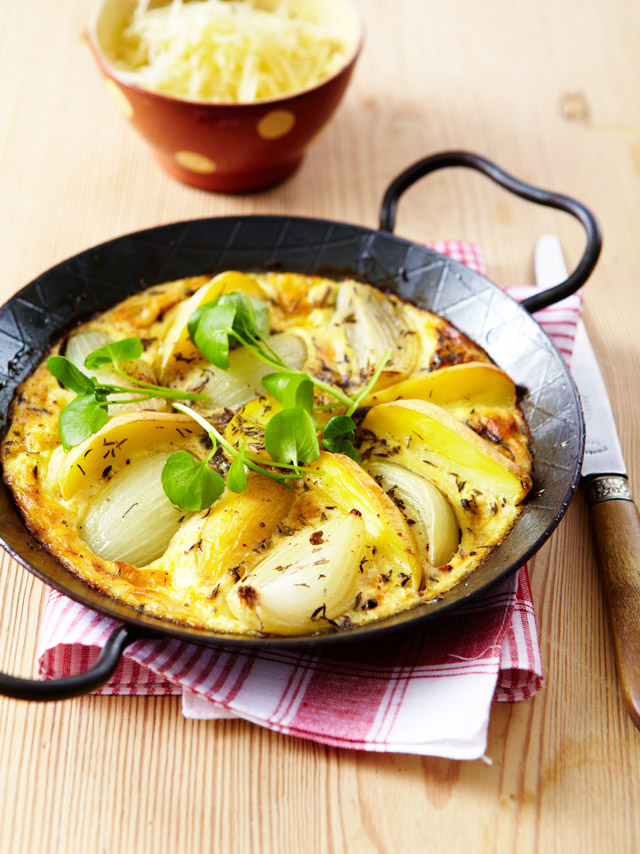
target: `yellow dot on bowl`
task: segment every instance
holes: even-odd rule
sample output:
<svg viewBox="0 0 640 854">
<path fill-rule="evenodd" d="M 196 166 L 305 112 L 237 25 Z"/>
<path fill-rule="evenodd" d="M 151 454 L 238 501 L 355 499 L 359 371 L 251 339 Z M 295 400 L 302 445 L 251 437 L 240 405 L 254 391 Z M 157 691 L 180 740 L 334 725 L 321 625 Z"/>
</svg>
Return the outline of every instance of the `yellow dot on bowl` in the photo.
<svg viewBox="0 0 640 854">
<path fill-rule="evenodd" d="M 276 110 L 268 113 L 260 120 L 257 127 L 258 133 L 262 138 L 269 140 L 277 139 L 287 134 L 294 126 L 296 119 L 295 115 L 291 112 L 287 110 Z"/>
<path fill-rule="evenodd" d="M 215 162 L 209 158 L 197 152 L 186 150 L 180 150 L 175 153 L 174 157 L 177 163 L 184 168 L 197 173 L 204 174 L 212 174 L 217 168 Z"/>
<path fill-rule="evenodd" d="M 129 119 L 133 116 L 134 112 L 132 104 L 119 86 L 112 80 L 108 78 L 103 82 L 107 91 L 116 107 L 125 117 Z"/>
</svg>

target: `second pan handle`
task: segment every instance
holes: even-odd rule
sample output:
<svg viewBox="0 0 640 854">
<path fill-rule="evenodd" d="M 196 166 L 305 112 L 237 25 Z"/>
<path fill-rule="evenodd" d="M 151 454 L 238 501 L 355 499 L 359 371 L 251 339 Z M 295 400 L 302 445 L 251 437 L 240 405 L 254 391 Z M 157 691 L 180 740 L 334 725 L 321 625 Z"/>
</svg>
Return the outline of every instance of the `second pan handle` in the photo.
<svg viewBox="0 0 640 854">
<path fill-rule="evenodd" d="M 466 167 L 482 173 L 502 187 L 520 197 L 538 204 L 567 212 L 580 221 L 586 231 L 587 243 L 580 261 L 575 269 L 564 282 L 522 301 L 521 305 L 531 312 L 545 308 L 577 291 L 588 279 L 597 262 L 602 247 L 602 233 L 598 220 L 588 208 L 574 198 L 533 186 L 515 177 L 484 156 L 462 150 L 441 152 L 417 161 L 397 176 L 387 188 L 380 207 L 379 228 L 383 231 L 393 232 L 399 199 L 405 191 L 421 178 L 439 169 L 453 167 Z"/>
<path fill-rule="evenodd" d="M 119 625 L 111 634 L 103 647 L 97 662 L 90 668 L 82 673 L 49 680 L 28 679 L 0 673 L 0 695 L 8 696 L 17 699 L 43 701 L 55 701 L 80 696 L 96 690 L 106 684 L 115 671 L 127 646 L 148 635 L 131 626 Z"/>
</svg>

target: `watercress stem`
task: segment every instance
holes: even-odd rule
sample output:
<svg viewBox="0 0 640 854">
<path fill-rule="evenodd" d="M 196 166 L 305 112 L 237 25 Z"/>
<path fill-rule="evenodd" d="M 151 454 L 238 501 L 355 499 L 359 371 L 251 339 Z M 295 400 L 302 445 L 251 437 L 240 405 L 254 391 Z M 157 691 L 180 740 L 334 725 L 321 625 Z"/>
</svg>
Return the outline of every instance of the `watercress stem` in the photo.
<svg viewBox="0 0 640 854">
<path fill-rule="evenodd" d="M 217 431 L 218 430 L 192 408 L 179 403 L 174 403 L 173 407 L 192 417 L 209 435 L 214 437 L 221 445 L 226 450 L 233 456 L 237 456 L 238 452 L 234 446 L 227 442 L 225 438 Z M 245 450 L 245 457 L 247 466 L 252 469 L 268 476 L 275 475 L 261 466 L 272 466 L 294 470 L 293 475 L 298 477 L 300 472 L 307 470 L 304 466 L 276 462 L 269 460 L 265 460 Z M 249 462 L 255 462 L 259 467 L 249 465 Z M 283 473 L 282 477 L 292 476 Z"/>
<path fill-rule="evenodd" d="M 337 408 L 338 404 L 334 403 L 330 404 L 329 404 L 321 406 L 315 406 L 313 407 L 313 411 L 326 411 Z"/>
<path fill-rule="evenodd" d="M 260 464 L 270 466 L 274 466 L 280 468 L 291 469 L 297 472 L 311 470 L 303 466 L 278 462 L 271 460 L 267 460 L 245 450 L 245 457 L 250 459 Z"/>
<path fill-rule="evenodd" d="M 281 367 L 289 368 L 284 361 L 275 350 L 274 350 L 266 339 L 259 336 L 256 340 L 261 343 L 259 345 L 264 345 L 271 354 L 271 356 Z"/>
<path fill-rule="evenodd" d="M 343 404 L 349 406 L 353 402 L 351 398 L 339 390 L 331 386 L 312 376 L 310 378 L 314 385 L 316 387 L 332 396 Z"/>
<path fill-rule="evenodd" d="M 185 392 L 157 385 L 132 377 L 122 370 L 118 362 L 112 362 L 117 373 L 125 379 L 134 383 L 135 387 L 124 387 L 112 385 L 105 387 L 109 389 L 109 393 L 130 393 L 134 391 L 147 394 L 147 398 L 156 397 L 167 399 L 207 400 L 207 394 Z"/>
<path fill-rule="evenodd" d="M 287 365 L 277 354 L 274 354 L 277 361 L 268 354 L 264 350 L 261 346 L 256 346 L 245 339 L 233 331 L 231 334 L 234 338 L 254 355 L 273 368 L 282 373 L 299 374 L 300 371 Z M 315 387 L 327 393 L 345 405 L 349 406 L 353 400 L 338 389 L 310 375 L 309 377 Z"/>
<path fill-rule="evenodd" d="M 354 398 L 350 401 L 350 405 L 346 415 L 350 417 L 356 410 L 361 402 L 369 393 L 372 388 L 373 388 L 384 368 L 390 359 L 392 354 L 392 348 L 388 348 L 385 352 L 372 377 L 363 390 Z"/>
<path fill-rule="evenodd" d="M 148 396 L 141 396 L 143 397 L 130 398 L 122 400 L 115 400 L 107 399 L 107 403 L 109 406 L 118 405 L 132 404 L 144 402 L 149 400 L 151 398 Z"/>
<path fill-rule="evenodd" d="M 268 354 L 261 346 L 257 346 L 232 330 L 229 334 L 242 346 L 251 352 L 254 356 L 267 364 L 274 369 L 290 372 L 294 372 L 292 369 L 285 365 L 278 356 L 278 362 Z"/>
</svg>

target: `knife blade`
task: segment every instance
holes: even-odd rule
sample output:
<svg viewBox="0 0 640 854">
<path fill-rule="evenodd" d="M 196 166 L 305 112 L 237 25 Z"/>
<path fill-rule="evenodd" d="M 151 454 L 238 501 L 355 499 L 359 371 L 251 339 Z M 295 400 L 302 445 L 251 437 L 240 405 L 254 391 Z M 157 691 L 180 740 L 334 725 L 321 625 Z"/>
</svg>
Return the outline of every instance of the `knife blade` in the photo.
<svg viewBox="0 0 640 854">
<path fill-rule="evenodd" d="M 571 363 L 571 372 L 579 390 L 584 412 L 586 431 L 585 456 L 582 471 L 582 477 L 606 473 L 626 475 L 626 468 L 619 441 L 614 418 L 603 378 L 584 324 L 580 318 L 578 322 Z M 556 285 L 566 279 L 568 274 L 560 242 L 555 234 L 541 236 L 534 250 L 534 269 L 536 285 L 545 289 Z"/>
<path fill-rule="evenodd" d="M 571 365 L 571 370 L 582 400 L 586 431 L 586 442 L 581 481 L 589 507 L 592 535 L 607 604 L 617 669 L 623 700 L 633 722 L 640 730 L 640 518 L 629 488 L 625 464 L 611 407 L 603 379 L 584 325 L 580 319 L 577 328 Z M 555 285 L 567 278 L 567 270 L 559 240 L 555 235 L 545 235 L 537 241 L 534 253 L 535 284 L 547 288 Z"/>
</svg>

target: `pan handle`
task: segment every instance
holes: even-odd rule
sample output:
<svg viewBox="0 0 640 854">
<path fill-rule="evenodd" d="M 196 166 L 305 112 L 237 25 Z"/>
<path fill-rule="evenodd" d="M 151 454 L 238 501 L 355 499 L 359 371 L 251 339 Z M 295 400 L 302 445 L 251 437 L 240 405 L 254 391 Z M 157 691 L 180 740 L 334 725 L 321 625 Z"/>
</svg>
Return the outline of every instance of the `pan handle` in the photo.
<svg viewBox="0 0 640 854">
<path fill-rule="evenodd" d="M 569 213 L 581 222 L 586 232 L 587 240 L 584 252 L 577 267 L 564 282 L 522 301 L 521 305 L 530 312 L 538 311 L 577 291 L 588 279 L 596 264 L 601 251 L 602 233 L 598 220 L 586 206 L 571 197 L 542 189 L 529 184 L 508 173 L 489 159 L 471 152 L 461 150 L 441 152 L 420 160 L 410 166 L 396 177 L 387 188 L 380 207 L 379 228 L 383 231 L 393 232 L 395 224 L 398 201 L 403 193 L 417 181 L 431 172 L 447 167 L 467 167 L 480 172 L 505 189 L 524 199 Z"/>
<path fill-rule="evenodd" d="M 95 665 L 83 673 L 52 680 L 32 680 L 0 673 L 0 694 L 21 700 L 55 701 L 76 697 L 96 690 L 106 683 L 114 673 L 121 659 L 122 654 L 126 647 L 143 637 L 149 636 L 130 626 L 119 625 L 108 638 Z"/>
</svg>

